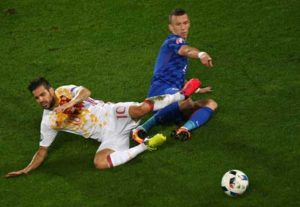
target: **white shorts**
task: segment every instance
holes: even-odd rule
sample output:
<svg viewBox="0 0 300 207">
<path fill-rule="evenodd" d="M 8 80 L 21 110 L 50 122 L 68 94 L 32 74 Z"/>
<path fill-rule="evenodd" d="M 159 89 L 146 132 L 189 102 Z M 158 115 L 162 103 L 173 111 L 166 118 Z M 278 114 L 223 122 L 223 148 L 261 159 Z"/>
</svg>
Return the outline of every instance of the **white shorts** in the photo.
<svg viewBox="0 0 300 207">
<path fill-rule="evenodd" d="M 112 128 L 109 129 L 111 130 L 106 130 L 102 135 L 102 140 L 100 145 L 96 152 L 98 152 L 104 149 L 110 149 L 116 151 L 120 151 L 124 150 L 129 149 L 130 138 L 129 140 L 129 138 L 131 130 L 135 128 L 139 125 L 139 121 L 136 121 L 131 118 L 129 114 L 129 107 L 133 105 L 137 105 L 140 103 L 132 102 L 120 102 L 122 103 L 117 103 L 112 105 L 111 112 L 111 121 L 114 123 Z"/>
</svg>

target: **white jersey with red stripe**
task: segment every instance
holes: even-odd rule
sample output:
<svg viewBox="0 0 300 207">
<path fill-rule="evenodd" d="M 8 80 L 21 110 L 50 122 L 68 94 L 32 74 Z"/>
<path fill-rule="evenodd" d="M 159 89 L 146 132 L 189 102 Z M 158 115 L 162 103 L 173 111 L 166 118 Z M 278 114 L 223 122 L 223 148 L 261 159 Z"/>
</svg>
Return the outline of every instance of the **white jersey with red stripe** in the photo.
<svg viewBox="0 0 300 207">
<path fill-rule="evenodd" d="M 118 124 L 116 120 L 121 119 L 131 119 L 128 114 L 128 102 L 125 108 L 122 104 L 105 103 L 99 100 L 95 100 L 90 97 L 81 103 L 77 104 L 70 109 L 67 113 L 57 113 L 53 111 L 44 109 L 41 125 L 41 135 L 40 146 L 44 146 L 47 147 L 51 145 L 57 135 L 58 131 L 64 131 L 80 135 L 86 138 L 91 138 L 96 139 L 101 142 L 103 137 L 108 135 L 111 132 L 115 132 Z M 62 86 L 56 89 L 55 94 L 59 101 L 60 105 L 61 105 L 71 100 L 77 94 L 80 89 L 80 86 L 70 85 Z"/>
</svg>

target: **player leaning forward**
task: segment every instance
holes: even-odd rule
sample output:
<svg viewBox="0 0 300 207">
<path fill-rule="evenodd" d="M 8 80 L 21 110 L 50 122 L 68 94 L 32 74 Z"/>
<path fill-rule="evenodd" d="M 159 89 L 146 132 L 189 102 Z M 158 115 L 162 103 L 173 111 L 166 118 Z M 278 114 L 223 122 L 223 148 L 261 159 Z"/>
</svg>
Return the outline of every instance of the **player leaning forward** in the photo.
<svg viewBox="0 0 300 207">
<path fill-rule="evenodd" d="M 205 52 L 200 52 L 197 48 L 189 46 L 187 42 L 187 38 L 189 33 L 190 24 L 190 20 L 185 10 L 179 8 L 174 10 L 173 10 L 169 16 L 169 29 L 172 33 L 164 40 L 157 57 L 153 75 L 148 93 L 148 97 L 156 96 L 164 94 L 173 94 L 183 88 L 186 79 L 186 75 L 188 68 L 188 59 L 199 59 L 201 63 L 210 68 L 213 67 L 212 58 Z M 176 122 L 174 123 L 185 123 L 171 134 L 174 138 L 184 141 L 191 138 L 191 131 L 204 125 L 212 116 L 217 107 L 217 103 L 212 99 L 202 99 L 198 100 L 186 99 L 186 100 L 171 104 L 171 105 L 159 111 L 140 126 L 133 131 L 132 135 L 132 139 L 139 143 L 143 141 L 143 138 L 154 125 Z M 199 90 L 199 93 L 211 92 L 211 87 L 206 87 Z"/>
<path fill-rule="evenodd" d="M 86 138 L 96 139 L 101 143 L 96 153 L 94 160 L 95 167 L 99 169 L 104 169 L 124 164 L 147 149 L 154 149 L 165 141 L 165 137 L 160 134 L 148 139 L 135 147 L 129 148 L 129 132 L 138 125 L 138 120 L 151 111 L 160 109 L 174 102 L 183 100 L 191 95 L 200 87 L 201 83 L 198 79 L 193 79 L 189 81 L 181 91 L 172 95 L 166 95 L 147 98 L 143 103 L 130 102 L 112 103 L 108 103 L 90 98 L 91 92 L 83 86 L 78 86 L 72 85 L 62 86 L 54 90 L 46 79 L 41 78 L 32 81 L 28 87 L 37 102 L 44 110 L 41 125 L 41 136 L 40 145 L 38 150 L 33 157 L 29 165 L 23 169 L 15 172 L 8 173 L 6 177 L 18 176 L 27 173 L 41 165 L 47 156 L 48 148 L 53 142 L 59 130 L 64 131 L 80 135 Z"/>
</svg>

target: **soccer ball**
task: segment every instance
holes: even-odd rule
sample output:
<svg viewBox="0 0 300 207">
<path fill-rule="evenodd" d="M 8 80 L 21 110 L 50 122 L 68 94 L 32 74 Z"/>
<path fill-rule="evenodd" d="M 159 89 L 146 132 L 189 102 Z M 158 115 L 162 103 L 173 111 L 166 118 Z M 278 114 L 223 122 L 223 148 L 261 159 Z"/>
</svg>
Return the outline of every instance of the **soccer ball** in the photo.
<svg viewBox="0 0 300 207">
<path fill-rule="evenodd" d="M 245 173 L 239 170 L 231 170 L 227 172 L 226 172 L 223 177 L 221 182 L 221 186 L 224 192 L 228 195 L 232 197 L 234 197 L 243 194 L 246 190 L 249 184 L 249 180 Z"/>
</svg>

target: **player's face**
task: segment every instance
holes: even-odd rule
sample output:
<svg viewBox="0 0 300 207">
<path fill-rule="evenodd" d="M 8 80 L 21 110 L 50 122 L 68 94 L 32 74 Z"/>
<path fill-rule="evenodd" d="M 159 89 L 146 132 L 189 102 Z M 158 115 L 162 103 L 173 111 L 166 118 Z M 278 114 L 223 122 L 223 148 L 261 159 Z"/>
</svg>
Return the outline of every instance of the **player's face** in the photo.
<svg viewBox="0 0 300 207">
<path fill-rule="evenodd" d="M 170 22 L 169 27 L 170 31 L 179 36 L 185 39 L 187 38 L 190 26 L 190 21 L 187 15 L 188 14 L 186 14 L 179 16 L 174 16 L 174 14 L 171 18 L 171 24 Z"/>
<path fill-rule="evenodd" d="M 42 85 L 36 88 L 36 89 L 32 91 L 32 93 L 35 98 L 35 99 L 40 106 L 45 109 L 52 109 L 55 104 L 55 99 L 54 92 L 53 88 L 47 89 Z"/>
</svg>

